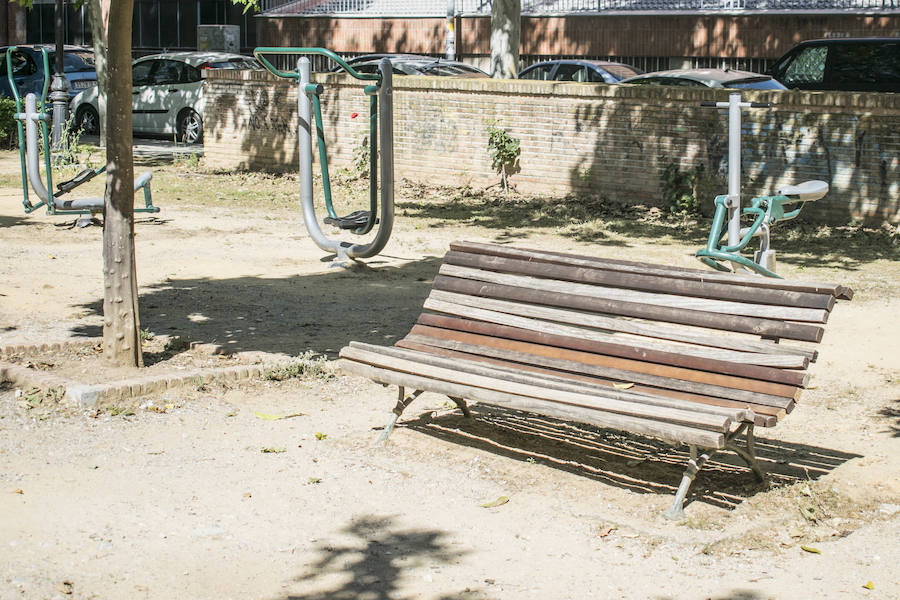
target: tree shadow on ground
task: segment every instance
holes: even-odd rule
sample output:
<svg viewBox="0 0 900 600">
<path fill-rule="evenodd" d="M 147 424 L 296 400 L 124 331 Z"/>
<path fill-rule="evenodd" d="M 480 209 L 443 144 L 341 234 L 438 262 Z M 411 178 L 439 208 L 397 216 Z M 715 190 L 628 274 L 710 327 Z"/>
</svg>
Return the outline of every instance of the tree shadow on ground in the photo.
<svg viewBox="0 0 900 600">
<path fill-rule="evenodd" d="M 706 600 L 762 600 L 769 597 L 753 590 L 745 590 L 737 589 L 722 595 L 717 595 L 713 597 L 707 597 Z M 657 597 L 656 600 L 674 600 L 678 597 L 666 595 Z"/>
<path fill-rule="evenodd" d="M 523 461 L 538 463 L 634 492 L 648 494 L 674 495 L 687 465 L 688 452 L 657 440 L 619 431 L 594 427 L 499 407 L 477 405 L 472 408 L 473 419 L 468 419 L 455 412 L 433 417 L 431 411 L 400 425 L 437 438 Z M 730 509 L 761 491 L 822 477 L 844 463 L 862 456 L 816 446 L 756 438 L 757 457 L 769 480 L 760 484 L 738 456 L 726 451 L 716 454 L 700 472 L 691 488 L 687 502 L 698 501 Z"/>
<path fill-rule="evenodd" d="M 474 226 L 503 231 L 503 238 L 510 240 L 527 237 L 529 230 L 541 229 L 581 242 L 638 248 L 652 240 L 654 245 L 687 244 L 700 248 L 705 247 L 712 219 L 704 216 L 668 213 L 660 209 L 643 205 L 626 205 L 604 197 L 581 194 L 558 196 L 521 196 L 468 188 L 427 187 L 406 182 L 402 200 L 395 204 L 399 215 L 432 221 L 429 227 Z M 772 246 L 778 253 L 778 261 L 803 268 L 838 268 L 844 270 L 858 270 L 862 265 L 882 259 L 900 261 L 900 233 L 890 228 L 873 229 L 855 225 L 829 226 L 799 220 L 782 224 L 772 230 Z M 758 244 L 751 241 L 744 253 L 751 257 Z"/>
<path fill-rule="evenodd" d="M 888 430 L 894 438 L 895 437 L 900 438 L 900 398 L 892 400 L 893 404 L 886 406 L 879 411 L 879 415 L 889 420 L 894 420 L 894 423 L 889 423 Z"/>
<path fill-rule="evenodd" d="M 308 351 L 333 356 L 351 340 L 389 345 L 407 333 L 417 318 L 438 268 L 439 258 L 428 258 L 396 266 L 357 266 L 352 269 L 333 268 L 324 273 L 297 275 L 275 279 L 253 276 L 224 279 L 171 279 L 142 289 L 140 300 L 140 327 L 158 335 L 178 336 L 184 342 L 199 342 L 223 345 L 232 352 L 257 351 L 298 355 Z M 72 332 L 80 337 L 100 335 L 99 326 L 79 326 Z M 81 306 L 95 316 L 102 314 L 102 299 Z"/>
<path fill-rule="evenodd" d="M 289 594 L 283 600 L 308 600 L 313 598 L 335 600 L 357 600 L 361 598 L 372 600 L 385 600 L 401 598 L 404 573 L 416 568 L 431 568 L 439 572 L 440 566 L 457 562 L 465 552 L 451 549 L 445 540 L 446 533 L 438 530 L 402 530 L 397 528 L 393 518 L 369 516 L 357 520 L 340 531 L 343 536 L 349 536 L 353 540 L 342 545 L 320 542 L 316 551 L 319 558 L 308 567 L 308 573 L 294 579 L 305 586 L 317 587 L 317 581 L 336 575 L 349 580 L 336 586 L 297 595 Z M 468 589 L 442 597 L 446 599 L 474 597 L 485 598 L 482 594 Z"/>
<path fill-rule="evenodd" d="M 5 216 L 0 216 L 0 229 L 9 228 L 19 226 L 25 226 L 31 224 L 31 222 L 24 218 L 20 217 L 13 217 L 3 215 Z"/>
</svg>

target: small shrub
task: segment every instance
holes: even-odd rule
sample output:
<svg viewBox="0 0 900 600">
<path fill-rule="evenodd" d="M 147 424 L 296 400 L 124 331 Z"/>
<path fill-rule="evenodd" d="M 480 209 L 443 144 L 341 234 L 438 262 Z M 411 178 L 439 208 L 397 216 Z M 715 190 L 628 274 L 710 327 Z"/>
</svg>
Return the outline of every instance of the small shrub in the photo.
<svg viewBox="0 0 900 600">
<path fill-rule="evenodd" d="M 672 213 L 688 213 L 695 214 L 699 213 L 699 202 L 695 195 L 696 170 L 682 171 L 676 163 L 672 162 L 667 165 L 663 173 L 662 186 L 663 199 Z"/>
<path fill-rule="evenodd" d="M 311 351 L 307 351 L 293 362 L 265 371 L 264 375 L 264 379 L 272 381 L 283 381 L 289 379 L 328 379 L 333 377 L 333 373 L 329 367 L 326 358 Z"/>
<path fill-rule="evenodd" d="M 354 149 L 351 167 L 351 175 L 357 179 L 364 178 L 369 176 L 370 159 L 371 151 L 369 143 L 368 136 L 363 136 L 356 148 Z"/>
<path fill-rule="evenodd" d="M 13 117 L 16 111 L 16 107 L 15 103 L 12 99 L 0 98 L 0 149 L 11 149 L 18 146 L 16 127 L 16 123 Z"/>
<path fill-rule="evenodd" d="M 509 135 L 507 131 L 490 123 L 487 128 L 488 138 L 488 151 L 492 161 L 492 167 L 500 174 L 504 192 L 508 193 L 508 176 L 519 171 L 519 159 L 521 152 L 521 144 L 520 140 Z"/>
</svg>

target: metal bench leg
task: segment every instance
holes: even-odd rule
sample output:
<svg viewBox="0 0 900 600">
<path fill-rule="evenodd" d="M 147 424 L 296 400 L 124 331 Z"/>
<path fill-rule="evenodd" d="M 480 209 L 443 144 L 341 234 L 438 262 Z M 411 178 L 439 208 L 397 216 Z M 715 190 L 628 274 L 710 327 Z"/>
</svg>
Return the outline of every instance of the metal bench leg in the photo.
<svg viewBox="0 0 900 600">
<path fill-rule="evenodd" d="M 416 390 L 411 395 L 406 396 L 404 386 L 398 387 L 398 401 L 393 410 L 391 418 L 378 439 L 378 444 L 384 444 L 387 440 L 398 420 L 407 406 L 419 396 L 423 393 L 423 390 Z"/>
<path fill-rule="evenodd" d="M 758 481 L 765 481 L 765 474 L 755 456 L 755 446 L 754 425 L 749 423 L 743 425 L 726 437 L 725 448 L 735 453 L 744 460 L 747 465 L 754 473 Z M 736 436 L 743 432 L 746 428 L 747 450 L 741 448 L 734 443 Z"/>
<path fill-rule="evenodd" d="M 685 516 L 683 508 L 685 498 L 694 479 L 699 471 L 710 458 L 714 454 L 714 450 L 709 450 L 703 453 L 698 457 L 698 451 L 696 446 L 690 444 L 690 457 L 687 468 L 675 496 L 672 506 L 664 513 L 664 517 L 671 520 L 681 520 Z"/>
<path fill-rule="evenodd" d="M 462 398 L 456 397 L 449 397 L 457 406 L 461 410 L 463 414 L 466 418 L 472 418 L 471 412 L 467 405 L 466 401 Z"/>
</svg>

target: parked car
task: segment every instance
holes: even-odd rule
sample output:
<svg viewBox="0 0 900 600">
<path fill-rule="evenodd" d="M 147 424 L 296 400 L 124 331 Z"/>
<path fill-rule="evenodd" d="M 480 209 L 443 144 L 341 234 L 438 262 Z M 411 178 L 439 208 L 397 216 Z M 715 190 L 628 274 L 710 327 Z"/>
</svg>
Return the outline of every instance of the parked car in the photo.
<svg viewBox="0 0 900 600">
<path fill-rule="evenodd" d="M 41 48 L 47 49 L 51 79 L 55 68 L 56 51 L 55 46 L 45 45 L 43 46 L 16 46 L 11 54 L 13 80 L 21 97 L 28 93 L 41 94 L 44 83 L 45 72 Z M 77 46 L 64 46 L 63 62 L 65 75 L 68 83 L 70 98 L 87 89 L 96 86 L 97 79 L 92 50 Z M 14 98 L 9 84 L 7 64 L 7 47 L 0 47 L 0 97 Z"/>
<path fill-rule="evenodd" d="M 583 60 L 551 60 L 534 64 L 522 70 L 518 75 L 518 79 L 607 83 L 611 84 L 644 73 L 644 71 L 623 63 L 605 61 Z"/>
<path fill-rule="evenodd" d="M 728 88 L 770 90 L 786 90 L 786 87 L 768 75 L 732 69 L 677 69 L 643 74 L 623 80 L 619 83 L 627 84 L 693 87 Z"/>
<path fill-rule="evenodd" d="M 138 59 L 132 64 L 133 92 L 132 118 L 134 133 L 169 136 L 176 135 L 179 140 L 188 143 L 200 143 L 203 136 L 203 116 L 205 104 L 201 71 L 205 69 L 257 69 L 262 67 L 254 58 L 242 55 L 212 52 L 179 52 L 154 55 Z M 76 96 L 70 104 L 70 111 L 75 117 L 75 126 L 82 128 L 85 133 L 97 135 L 99 128 L 98 91 L 95 87 Z"/>
<path fill-rule="evenodd" d="M 489 77 L 487 73 L 471 65 L 460 62 L 420 55 L 408 54 L 371 54 L 352 58 L 346 62 L 358 72 L 363 73 L 377 73 L 381 58 L 387 58 L 391 59 L 392 73 L 396 75 L 417 75 L 484 78 Z M 341 71 L 342 67 L 336 67 L 333 71 Z"/>
<path fill-rule="evenodd" d="M 769 73 L 790 89 L 886 92 L 900 92 L 900 38 L 839 38 L 803 41 L 776 61 Z"/>
</svg>

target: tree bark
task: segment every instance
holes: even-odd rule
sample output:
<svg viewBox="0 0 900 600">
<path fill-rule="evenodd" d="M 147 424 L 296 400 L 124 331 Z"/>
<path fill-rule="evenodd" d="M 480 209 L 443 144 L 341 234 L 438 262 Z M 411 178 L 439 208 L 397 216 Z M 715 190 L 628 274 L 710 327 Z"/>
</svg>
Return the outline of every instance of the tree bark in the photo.
<svg viewBox="0 0 900 600">
<path fill-rule="evenodd" d="M 142 367 L 133 220 L 133 197 L 132 110 L 131 35 L 133 0 L 117 0 L 110 7 L 108 15 L 108 80 L 115 83 L 107 89 L 107 128 L 108 134 L 105 206 L 103 237 L 104 291 L 103 312 L 104 316 L 103 347 L 105 358 L 118 365 Z"/>
<path fill-rule="evenodd" d="M 521 21 L 521 0 L 493 0 L 491 16 L 491 74 L 492 78 L 515 79 L 518 73 Z"/>
<path fill-rule="evenodd" d="M 93 40 L 95 68 L 97 74 L 98 90 L 99 136 L 101 146 L 106 147 L 106 132 L 107 94 L 108 86 L 107 23 L 104 17 L 108 15 L 109 0 L 104 0 L 105 10 L 101 9 L 101 0 L 86 0 L 85 5 Z"/>
</svg>

